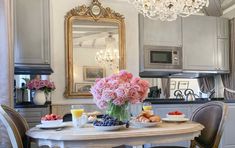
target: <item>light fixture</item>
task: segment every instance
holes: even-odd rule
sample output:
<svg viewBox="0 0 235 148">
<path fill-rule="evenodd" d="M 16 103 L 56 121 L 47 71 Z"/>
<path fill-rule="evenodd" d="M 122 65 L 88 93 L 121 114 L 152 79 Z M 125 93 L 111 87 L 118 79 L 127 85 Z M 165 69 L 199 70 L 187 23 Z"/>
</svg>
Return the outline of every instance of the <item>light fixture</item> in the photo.
<svg viewBox="0 0 235 148">
<path fill-rule="evenodd" d="M 151 19 L 159 19 L 162 21 L 171 21 L 176 20 L 178 16 L 186 17 L 190 15 L 194 14 L 200 11 L 204 6 L 208 7 L 209 3 L 209 0 L 129 0 L 130 3 L 134 4 L 138 11 L 146 17 L 150 18 Z"/>
<path fill-rule="evenodd" d="M 96 57 L 95 58 L 97 63 L 100 64 L 100 65 L 110 69 L 114 72 L 118 72 L 119 68 L 119 51 L 116 46 L 117 43 L 115 39 L 112 35 L 113 34 L 108 34 L 110 35 L 106 38 L 105 39 L 106 48 L 103 50 L 101 50 L 96 53 Z"/>
</svg>

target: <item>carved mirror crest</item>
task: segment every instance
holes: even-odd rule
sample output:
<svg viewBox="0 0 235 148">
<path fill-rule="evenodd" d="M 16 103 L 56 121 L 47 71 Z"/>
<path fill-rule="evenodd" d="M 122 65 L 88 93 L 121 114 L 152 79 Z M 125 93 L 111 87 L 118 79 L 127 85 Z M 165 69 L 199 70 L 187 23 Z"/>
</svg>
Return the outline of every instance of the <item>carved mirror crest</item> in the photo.
<svg viewBox="0 0 235 148">
<path fill-rule="evenodd" d="M 65 17 L 65 27 L 66 57 L 66 88 L 64 94 L 66 98 L 91 98 L 92 96 L 89 92 L 91 87 L 94 83 L 96 78 L 101 78 L 110 75 L 115 72 L 121 69 L 125 69 L 125 30 L 124 17 L 120 14 L 114 11 L 110 7 L 104 8 L 98 0 L 93 0 L 90 6 L 83 5 L 74 8 L 67 13 Z"/>
</svg>

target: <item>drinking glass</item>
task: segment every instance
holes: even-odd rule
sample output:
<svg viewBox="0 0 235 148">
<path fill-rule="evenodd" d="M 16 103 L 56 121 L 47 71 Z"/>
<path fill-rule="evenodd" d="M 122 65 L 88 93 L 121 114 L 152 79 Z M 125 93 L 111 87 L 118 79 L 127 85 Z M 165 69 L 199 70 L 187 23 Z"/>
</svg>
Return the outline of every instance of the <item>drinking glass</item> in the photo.
<svg viewBox="0 0 235 148">
<path fill-rule="evenodd" d="M 151 102 L 144 102 L 143 105 L 143 109 L 144 111 L 151 110 L 152 110 L 152 106 Z"/>
<path fill-rule="evenodd" d="M 146 111 L 151 112 L 149 113 L 153 114 L 153 111 L 151 102 L 144 102 L 143 105 L 143 110 Z"/>
<path fill-rule="evenodd" d="M 71 108 L 72 120 L 74 128 L 75 127 L 80 127 L 78 128 L 84 127 L 87 122 L 87 115 L 83 114 L 84 112 L 84 106 L 80 105 L 72 105 Z"/>
</svg>

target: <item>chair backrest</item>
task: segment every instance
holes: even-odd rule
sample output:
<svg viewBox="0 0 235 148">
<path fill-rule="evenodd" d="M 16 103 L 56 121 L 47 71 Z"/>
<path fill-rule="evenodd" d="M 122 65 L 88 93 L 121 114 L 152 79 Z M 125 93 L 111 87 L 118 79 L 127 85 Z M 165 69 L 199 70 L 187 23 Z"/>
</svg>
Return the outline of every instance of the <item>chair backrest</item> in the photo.
<svg viewBox="0 0 235 148">
<path fill-rule="evenodd" d="M 26 148 L 30 147 L 29 139 L 28 138 L 25 133 L 29 128 L 29 127 L 25 119 L 17 112 L 13 109 L 7 106 L 3 105 L 1 105 L 0 108 L 0 119 L 5 127 L 6 127 L 8 134 L 10 138 L 11 143 L 13 147 L 14 148 Z"/>
<path fill-rule="evenodd" d="M 194 121 L 201 123 L 205 127 L 202 131 L 200 136 L 196 138 L 195 137 L 195 142 L 199 147 L 208 148 L 218 148 L 222 134 L 224 127 L 224 122 L 227 115 L 227 106 L 225 103 L 217 101 L 213 101 L 213 102 L 206 103 L 202 105 L 195 110 L 192 115 L 191 120 Z"/>
</svg>

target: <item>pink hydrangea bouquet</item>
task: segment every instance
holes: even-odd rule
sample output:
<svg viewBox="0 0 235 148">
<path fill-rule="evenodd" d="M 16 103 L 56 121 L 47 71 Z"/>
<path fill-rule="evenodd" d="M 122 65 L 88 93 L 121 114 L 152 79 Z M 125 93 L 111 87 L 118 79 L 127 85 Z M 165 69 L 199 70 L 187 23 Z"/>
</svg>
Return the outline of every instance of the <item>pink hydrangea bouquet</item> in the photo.
<svg viewBox="0 0 235 148">
<path fill-rule="evenodd" d="M 51 82 L 47 80 L 34 79 L 30 81 L 29 81 L 26 86 L 27 86 L 28 89 L 33 90 L 40 90 L 44 91 L 45 94 L 47 94 L 52 91 L 56 89 L 55 88 L 54 82 Z"/>
<path fill-rule="evenodd" d="M 108 77 L 100 79 L 97 79 L 96 82 L 93 87 L 92 87 L 90 92 L 91 92 L 94 98 L 94 101 L 99 108 L 102 109 L 107 109 L 107 113 L 116 117 L 122 120 L 121 118 L 126 118 L 125 116 L 121 117 L 124 111 L 123 111 L 129 103 L 133 104 L 141 102 L 147 97 L 149 87 L 149 83 L 148 82 L 137 77 L 132 77 L 134 76 L 130 73 L 124 70 L 123 70 L 118 73 L 119 74 L 114 74 Z"/>
</svg>

